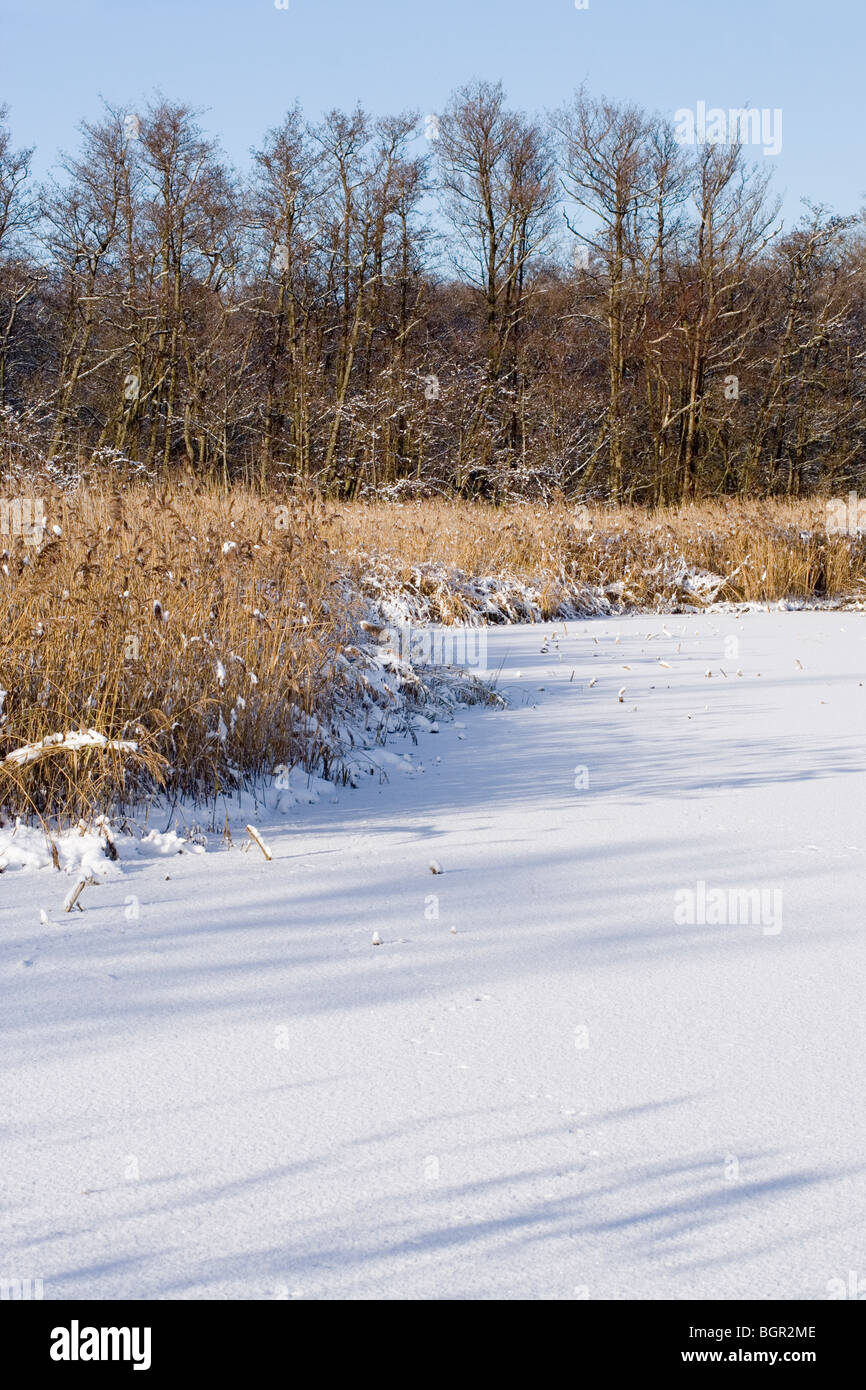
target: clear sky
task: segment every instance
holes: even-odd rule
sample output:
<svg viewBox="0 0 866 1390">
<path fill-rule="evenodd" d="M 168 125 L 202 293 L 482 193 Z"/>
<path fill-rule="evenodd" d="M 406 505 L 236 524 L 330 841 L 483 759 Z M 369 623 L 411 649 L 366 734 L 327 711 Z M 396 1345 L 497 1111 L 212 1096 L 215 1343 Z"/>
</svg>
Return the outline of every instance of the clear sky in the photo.
<svg viewBox="0 0 866 1390">
<path fill-rule="evenodd" d="M 0 0 L 0 100 L 10 104 L 14 142 L 38 146 L 38 170 L 45 173 L 60 147 L 74 148 L 78 121 L 98 115 L 100 94 L 114 104 L 139 105 L 156 91 L 206 109 L 203 121 L 237 164 L 296 99 L 311 117 L 333 106 L 351 106 L 359 100 L 374 113 L 411 108 L 435 113 L 454 87 L 474 77 L 502 79 L 514 104 L 529 111 L 557 105 L 585 79 L 593 91 L 670 113 L 695 106 L 782 108 L 782 153 L 756 159 L 772 163 L 788 224 L 797 218 L 804 195 L 842 212 L 858 212 L 866 194 L 864 161 L 866 13 L 860 0 L 589 0 L 588 10 L 576 10 L 574 0 L 290 0 L 286 11 L 268 0 Z"/>
</svg>

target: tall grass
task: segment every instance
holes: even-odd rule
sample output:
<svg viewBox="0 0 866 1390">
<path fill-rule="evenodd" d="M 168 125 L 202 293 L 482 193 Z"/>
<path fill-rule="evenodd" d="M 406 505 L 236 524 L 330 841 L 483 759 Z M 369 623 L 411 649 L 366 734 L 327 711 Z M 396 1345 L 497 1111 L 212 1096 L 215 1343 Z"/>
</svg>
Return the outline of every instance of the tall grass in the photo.
<svg viewBox="0 0 866 1390">
<path fill-rule="evenodd" d="M 110 493 L 88 489 L 45 499 L 49 531 L 41 548 L 9 537 L 0 567 L 0 689 L 5 691 L 0 729 L 0 809 L 68 820 L 134 804 L 161 784 L 170 795 L 206 797 L 252 783 L 281 764 L 315 763 L 328 772 L 338 751 L 329 738 L 329 717 L 348 692 L 337 658 L 355 633 L 355 606 L 325 541 L 326 509 L 319 501 L 296 499 L 281 507 L 267 506 L 250 494 L 180 486 L 172 491 L 135 487 Z M 49 750 L 22 764 L 14 750 L 69 731 L 89 729 L 136 750 Z"/>
<path fill-rule="evenodd" d="M 866 595 L 866 537 L 827 534 L 821 502 L 709 504 L 663 512 L 520 505 L 504 509 L 458 501 L 332 504 L 315 497 L 264 498 L 247 489 L 224 491 L 184 479 L 165 489 L 115 478 L 108 485 L 44 491 L 48 529 L 40 546 L 21 536 L 0 536 L 0 811 L 63 823 L 133 806 L 160 789 L 165 796 L 207 799 L 258 783 L 281 765 L 314 767 L 335 777 L 345 773 L 345 719 L 369 700 L 359 623 L 376 592 L 425 591 L 427 617 L 440 623 L 476 619 L 460 577 L 488 576 L 535 584 L 544 618 L 581 586 L 618 586 L 618 602 L 652 607 L 676 597 L 684 564 L 722 576 L 719 599 L 836 598 Z"/>
<path fill-rule="evenodd" d="M 655 511 L 632 508 L 577 507 L 562 502 L 547 506 L 521 504 L 502 509 L 459 501 L 432 499 L 399 504 L 380 502 L 342 506 L 332 519 L 329 534 L 339 552 L 348 556 L 357 580 L 385 565 L 389 584 L 426 588 L 433 604 L 430 616 L 445 623 L 469 616 L 458 589 L 423 571 L 425 566 L 450 565 L 469 577 L 506 577 L 535 584 L 544 618 L 552 616 L 568 592 L 621 584 L 625 604 L 650 607 L 678 597 L 684 565 L 716 574 L 725 580 L 716 594 L 720 601 L 769 601 L 785 598 L 803 599 L 866 598 L 866 536 L 827 532 L 824 501 L 816 499 L 799 503 L 752 501 L 711 502 Z"/>
</svg>

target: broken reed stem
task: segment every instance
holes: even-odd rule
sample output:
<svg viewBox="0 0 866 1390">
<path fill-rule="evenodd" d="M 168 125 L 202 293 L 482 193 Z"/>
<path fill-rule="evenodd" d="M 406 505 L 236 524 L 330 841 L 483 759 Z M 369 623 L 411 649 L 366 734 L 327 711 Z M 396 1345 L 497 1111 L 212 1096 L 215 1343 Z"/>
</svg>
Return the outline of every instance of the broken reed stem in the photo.
<svg viewBox="0 0 866 1390">
<path fill-rule="evenodd" d="M 272 861 L 272 854 L 254 827 L 248 824 L 245 828 L 246 832 L 261 851 L 267 861 Z"/>
<path fill-rule="evenodd" d="M 64 901 L 63 906 L 64 912 L 68 913 L 72 911 L 75 906 L 78 906 L 79 911 L 83 911 L 78 900 L 82 892 L 88 881 L 86 878 L 80 878 L 73 886 Z"/>
</svg>

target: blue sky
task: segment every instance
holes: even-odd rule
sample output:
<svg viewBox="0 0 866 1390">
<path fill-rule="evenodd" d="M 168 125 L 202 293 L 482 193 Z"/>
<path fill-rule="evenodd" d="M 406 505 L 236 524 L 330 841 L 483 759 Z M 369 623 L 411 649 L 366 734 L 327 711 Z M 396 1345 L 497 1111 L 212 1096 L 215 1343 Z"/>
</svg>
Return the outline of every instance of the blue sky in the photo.
<svg viewBox="0 0 866 1390">
<path fill-rule="evenodd" d="M 203 120 L 237 163 L 296 99 L 311 117 L 334 105 L 351 106 L 358 100 L 375 112 L 413 108 L 432 113 L 442 106 L 452 88 L 476 76 L 503 80 L 513 103 L 527 111 L 557 105 L 585 78 L 592 90 L 670 113 L 704 100 L 708 106 L 782 108 L 783 152 L 770 159 L 788 223 L 798 218 L 803 195 L 844 212 L 858 211 L 866 193 L 863 147 L 866 14 L 850 0 L 716 0 L 589 0 L 589 10 L 577 11 L 573 0 L 291 0 L 288 11 L 268 0 L 0 0 L 0 99 L 12 107 L 13 136 L 18 144 L 37 144 L 39 173 L 48 169 L 59 147 L 74 148 L 78 120 L 98 115 L 100 94 L 115 104 L 139 105 L 156 90 L 207 109 Z"/>
</svg>

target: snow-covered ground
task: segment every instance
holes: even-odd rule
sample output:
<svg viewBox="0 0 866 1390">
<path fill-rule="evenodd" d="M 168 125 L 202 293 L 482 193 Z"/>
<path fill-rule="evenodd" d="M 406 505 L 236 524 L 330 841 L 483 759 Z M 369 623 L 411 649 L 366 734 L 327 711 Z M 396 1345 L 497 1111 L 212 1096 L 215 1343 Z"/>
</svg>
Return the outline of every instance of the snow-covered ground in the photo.
<svg viewBox="0 0 866 1390">
<path fill-rule="evenodd" d="M 60 910 L 71 880 L 49 868 L 0 876 L 3 1023 L 0 1277 L 43 1280 L 45 1298 L 827 1298 L 834 1281 L 866 1276 L 866 916 L 866 617 L 856 613 L 749 611 L 487 629 L 487 657 L 511 703 L 507 710 L 473 708 L 407 746 L 412 766 L 382 758 L 386 775 L 271 813 L 242 808 L 230 850 L 211 834 L 206 853 L 182 853 L 169 837 L 123 852 L 106 881 L 83 890 L 83 913 Z M 244 818 L 255 824 L 274 857 L 269 863 L 243 833 Z"/>
</svg>

